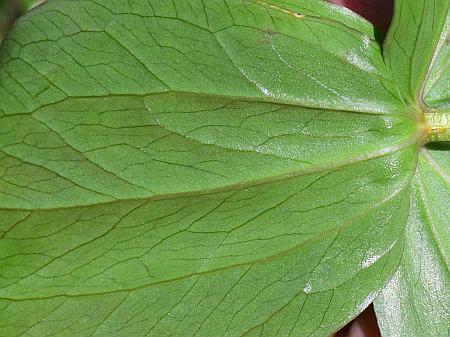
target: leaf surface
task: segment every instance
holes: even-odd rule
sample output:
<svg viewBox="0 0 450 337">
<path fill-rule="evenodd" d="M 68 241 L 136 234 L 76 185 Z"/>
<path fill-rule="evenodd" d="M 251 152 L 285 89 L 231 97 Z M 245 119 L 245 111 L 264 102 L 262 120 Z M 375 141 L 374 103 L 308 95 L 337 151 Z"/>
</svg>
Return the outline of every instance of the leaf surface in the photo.
<svg viewBox="0 0 450 337">
<path fill-rule="evenodd" d="M 450 271 L 449 267 L 450 245 L 449 209 L 448 204 L 450 196 L 450 163 L 448 143 L 426 145 L 421 149 L 416 174 L 412 185 L 410 214 L 405 235 L 405 248 L 400 266 L 395 275 L 375 302 L 377 316 L 383 335 L 390 336 L 448 336 L 450 332 L 449 328 L 450 314 Z M 411 40 L 415 38 L 415 48 L 410 65 L 412 70 L 403 80 L 405 84 L 409 84 L 423 113 L 438 115 L 448 112 L 450 99 L 449 56 L 449 37 L 450 19 L 447 1 L 398 1 L 397 6 L 397 16 L 387 46 L 393 50 L 402 46 L 406 51 Z M 423 68 L 415 66 L 415 57 L 423 58 Z M 401 61 L 400 56 L 392 57 L 392 62 Z M 415 9 L 423 8 L 419 18 Z M 421 24 L 416 28 L 412 22 Z M 446 114 L 441 121 L 445 123 Z M 394 40 L 398 42 L 394 48 Z"/>
<path fill-rule="evenodd" d="M 438 42 L 436 48 L 426 79 L 422 87 L 422 92 L 424 104 L 430 109 L 444 111 L 450 111 L 450 30 L 450 12 L 448 9 L 447 13 L 447 17 Z"/>
<path fill-rule="evenodd" d="M 420 161 L 411 196 L 411 209 L 407 229 L 405 235 L 406 239 L 402 262 L 394 277 L 382 292 L 376 303 L 376 310 L 383 335 L 390 336 L 403 336 L 407 335 L 424 336 L 448 336 L 449 332 L 450 278 L 449 266 L 450 246 L 450 231 L 448 225 L 449 214 L 448 201 L 450 197 L 448 148 L 433 151 L 438 158 L 434 159 L 428 150 L 423 150 Z"/>
<path fill-rule="evenodd" d="M 448 48 L 442 45 L 448 45 L 448 16 L 449 2 L 445 0 L 395 0 L 393 21 L 384 44 L 384 56 L 387 64 L 394 77 L 401 95 L 407 104 L 412 104 L 412 109 L 422 104 L 426 80 L 431 77 L 431 70 L 438 60 L 447 64 L 442 67 L 448 67 L 448 58 L 444 54 L 448 54 Z M 448 80 L 443 79 L 443 83 L 448 86 Z M 439 57 L 440 51 L 445 52 Z"/>
</svg>

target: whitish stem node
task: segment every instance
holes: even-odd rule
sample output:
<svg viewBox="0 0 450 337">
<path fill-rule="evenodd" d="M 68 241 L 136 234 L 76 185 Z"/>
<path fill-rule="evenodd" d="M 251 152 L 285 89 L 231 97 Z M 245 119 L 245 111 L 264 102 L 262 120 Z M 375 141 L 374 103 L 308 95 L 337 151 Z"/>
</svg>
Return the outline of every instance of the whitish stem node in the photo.
<svg viewBox="0 0 450 337">
<path fill-rule="evenodd" d="M 450 141 L 450 113 L 433 112 L 424 113 L 424 120 L 426 136 L 426 142 L 437 142 Z"/>
</svg>

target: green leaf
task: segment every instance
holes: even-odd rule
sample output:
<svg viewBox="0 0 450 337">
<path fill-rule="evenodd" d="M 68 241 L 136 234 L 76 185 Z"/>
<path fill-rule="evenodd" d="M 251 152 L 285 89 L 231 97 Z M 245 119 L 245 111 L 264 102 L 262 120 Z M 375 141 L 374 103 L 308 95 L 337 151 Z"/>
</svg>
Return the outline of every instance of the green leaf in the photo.
<svg viewBox="0 0 450 337">
<path fill-rule="evenodd" d="M 442 48 L 442 43 L 438 43 L 441 36 L 441 42 L 448 43 L 443 41 L 442 37 L 448 41 L 448 12 L 450 4 L 448 0 L 396 0 L 395 4 L 393 21 L 384 44 L 384 55 L 386 63 L 394 77 L 399 91 L 406 102 L 415 106 L 421 106 L 423 101 L 423 91 L 425 87 L 425 80 L 430 77 L 430 70 L 437 59 L 437 55 Z M 442 55 L 442 62 L 447 64 L 443 66 L 448 68 L 448 58 Z M 442 82 L 448 87 L 448 81 L 443 78 Z M 448 54 L 448 47 L 444 48 Z M 448 95 L 448 89 L 445 94 Z"/>
<path fill-rule="evenodd" d="M 318 0 L 298 1 L 73 1 L 52 0 L 28 13 L 0 46 L 0 323 L 0 336 L 328 336 L 363 311 L 393 276 L 398 278 L 415 246 L 411 242 L 415 224 L 424 234 L 427 222 L 410 224 L 412 211 L 426 208 L 421 192 L 435 185 L 443 190 L 427 198 L 439 215 L 436 236 L 445 243 L 429 250 L 440 253 L 443 282 L 448 282 L 448 259 L 445 192 L 433 172 L 439 162 L 443 173 L 449 167 L 447 151 L 423 150 L 424 127 L 406 106 L 400 77 L 386 66 L 371 26 L 360 17 Z M 433 85 L 424 88 L 436 108 L 442 106 L 442 77 Z M 445 56 L 436 56 L 427 80 L 439 77 Z M 379 300 L 382 320 L 392 314 L 389 302 Z"/>
<path fill-rule="evenodd" d="M 449 173 L 448 146 L 432 152 L 437 156 L 436 161 L 428 150 L 423 150 L 420 161 L 417 175 L 415 179 L 411 196 L 411 204 L 410 217 L 405 235 L 406 241 L 402 262 L 394 277 L 382 292 L 376 303 L 376 311 L 383 335 L 390 336 L 448 336 L 450 331 L 448 323 L 450 319 L 449 307 L 450 303 L 450 279 L 449 274 L 450 258 L 450 231 L 448 225 L 450 214 L 448 206 L 450 195 L 449 185 L 450 181 Z"/>
<path fill-rule="evenodd" d="M 448 324 L 450 320 L 450 270 L 450 229 L 447 222 L 450 217 L 448 206 L 450 194 L 450 164 L 448 143 L 444 145 L 429 145 L 421 150 L 415 178 L 412 185 L 410 214 L 405 235 L 405 248 L 400 266 L 395 275 L 375 302 L 377 316 L 383 335 L 390 336 L 448 336 L 450 332 Z M 416 47 L 414 54 L 423 57 L 426 62 L 422 62 L 425 71 L 424 75 L 417 76 L 418 86 L 414 87 L 422 111 L 434 118 L 438 116 L 441 121 L 447 120 L 447 125 L 443 125 L 442 134 L 448 133 L 448 114 L 443 114 L 450 108 L 449 43 L 450 19 L 447 2 L 419 1 L 399 1 L 396 9 L 417 6 L 425 8 L 421 19 L 422 24 L 416 36 L 417 42 L 422 47 Z M 404 47 L 414 34 L 406 33 L 401 37 L 400 31 L 411 31 L 410 19 L 414 21 L 414 10 L 407 16 L 401 10 L 397 15 L 395 28 L 398 41 L 404 41 Z M 418 75 L 421 68 L 416 66 L 412 56 L 411 64 Z M 434 25 L 427 25 L 425 21 L 433 19 Z M 440 26 L 443 21 L 442 32 L 435 29 Z M 410 76 L 409 80 L 413 83 L 414 76 Z"/>
<path fill-rule="evenodd" d="M 450 111 L 450 42 L 450 11 L 448 10 L 445 24 L 440 36 L 434 55 L 432 62 L 427 74 L 426 80 L 423 86 L 423 101 L 429 109 Z"/>
</svg>

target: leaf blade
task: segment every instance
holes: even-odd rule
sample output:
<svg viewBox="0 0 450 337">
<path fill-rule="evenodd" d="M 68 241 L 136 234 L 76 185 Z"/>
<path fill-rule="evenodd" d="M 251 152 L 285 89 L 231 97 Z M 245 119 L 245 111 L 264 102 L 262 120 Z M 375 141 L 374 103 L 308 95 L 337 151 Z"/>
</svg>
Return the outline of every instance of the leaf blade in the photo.
<svg viewBox="0 0 450 337">
<path fill-rule="evenodd" d="M 449 65 L 450 53 L 449 39 L 450 33 L 450 11 L 449 11 L 437 45 L 433 60 L 427 74 L 426 81 L 423 85 L 421 95 L 425 104 L 431 109 L 435 110 L 446 111 L 450 109 L 449 105 L 450 99 L 449 93 L 450 89 L 449 84 L 450 69 Z"/>
<path fill-rule="evenodd" d="M 436 163 L 430 164 L 431 154 L 425 152 L 421 159 L 420 168 L 420 175 L 416 176 L 412 197 L 412 206 L 410 218 L 406 231 L 406 246 L 400 266 L 393 278 L 375 302 L 375 306 L 382 333 L 391 336 L 400 336 L 411 334 L 422 336 L 447 336 L 449 331 L 447 323 L 450 317 L 448 310 L 450 299 L 449 287 L 450 283 L 449 262 L 449 231 L 446 225 L 449 216 L 447 205 L 449 194 L 448 180 L 434 169 Z"/>
<path fill-rule="evenodd" d="M 175 302 L 184 298 L 179 287 L 190 287 L 196 278 L 213 277 L 218 283 L 207 280 L 199 284 L 195 295 L 185 300 L 184 308 L 195 306 L 202 297 L 197 291 L 212 288 L 208 300 L 183 321 L 190 329 L 204 329 L 199 335 L 210 336 L 219 319 L 224 324 L 223 309 L 214 309 L 225 295 L 218 290 L 232 288 L 250 267 L 256 268 L 246 279 L 247 287 L 254 287 L 257 279 L 262 293 L 255 292 L 256 299 L 243 315 L 241 306 L 250 299 L 239 292 L 229 299 L 242 298 L 233 311 L 227 303 L 230 321 L 222 333 L 234 326 L 234 333 L 243 333 L 249 329 L 261 329 L 264 318 L 276 317 L 266 324 L 269 329 L 263 335 L 281 327 L 277 321 L 286 315 L 294 317 L 284 329 L 317 335 L 326 335 L 364 308 L 395 269 L 401 252 L 401 243 L 397 245 L 408 208 L 407 189 L 409 178 L 397 173 L 379 170 L 397 159 L 410 166 L 410 157 L 416 152 L 411 147 L 403 152 L 372 159 L 370 166 L 360 163 L 333 172 L 301 176 L 291 181 L 208 196 L 146 202 L 136 201 L 118 205 L 104 205 L 59 211 L 35 211 L 17 221 L 16 212 L 12 212 L 15 223 L 3 236 L 2 252 L 3 258 L 2 274 L 10 276 L 2 281 L 1 302 L 12 310 L 21 308 L 19 304 L 9 305 L 10 301 L 31 305 L 47 301 L 60 303 L 59 298 L 65 298 L 68 308 L 63 306 L 56 316 L 75 310 L 81 295 L 83 312 L 91 312 L 97 307 L 92 305 L 102 293 L 108 298 L 117 298 L 117 293 L 143 294 L 150 292 L 148 299 L 163 300 L 155 294 L 168 289 Z M 68 328 L 62 320 L 52 318 L 51 311 L 44 325 L 33 323 L 34 331 Z M 168 316 L 169 325 L 154 332 L 154 336 L 181 334 L 187 326 L 178 328 Z M 242 207 L 240 200 L 251 198 L 252 202 L 247 204 L 246 220 L 237 207 Z M 380 181 L 377 189 L 385 191 L 382 195 L 368 189 L 373 179 Z M 98 323 L 95 328 L 110 330 L 116 322 Z M 30 261 L 19 269 L 13 266 L 24 257 Z M 336 185 L 332 195 L 326 195 L 331 181 Z M 385 177 L 397 174 L 397 185 Z M 330 305 L 334 308 L 345 306 L 348 310 L 325 310 Z M 312 300 L 300 312 L 296 311 L 303 302 Z M 206 327 L 196 322 L 201 318 L 208 320 Z M 348 213 L 348 203 L 354 203 L 353 213 Z M 203 310 L 212 310 L 213 316 L 201 314 Z M 286 190 L 289 186 L 293 193 L 286 198 Z M 320 310 L 325 316 L 320 320 L 316 310 Z M 8 219 L 8 213 L 3 213 L 1 218 Z M 343 271 L 329 275 L 330 270 Z M 266 302 L 264 309 L 255 310 Z"/>
<path fill-rule="evenodd" d="M 412 105 L 412 109 L 417 109 L 422 106 L 423 98 L 421 92 L 435 57 L 436 48 L 448 14 L 449 5 L 448 1 L 442 0 L 424 1 L 400 0 L 395 2 L 394 15 L 393 21 L 384 44 L 384 50 L 383 52 L 386 63 L 394 76 L 401 95 L 405 102 Z"/>
<path fill-rule="evenodd" d="M 417 154 L 418 127 L 406 114 L 367 23 L 341 11 L 334 19 L 328 5 L 307 0 L 300 7 L 290 2 L 227 1 L 123 2 L 114 7 L 107 1 L 54 1 L 40 7 L 24 19 L 1 47 L 0 60 L 1 169 L 1 273 L 0 305 L 7 324 L 2 327 L 7 334 L 110 335 L 185 335 L 186 330 L 193 335 L 327 335 L 364 309 L 395 270 L 402 250 L 401 232 L 406 221 L 409 185 Z M 316 33 L 326 34 L 328 43 L 323 43 Z"/>
</svg>

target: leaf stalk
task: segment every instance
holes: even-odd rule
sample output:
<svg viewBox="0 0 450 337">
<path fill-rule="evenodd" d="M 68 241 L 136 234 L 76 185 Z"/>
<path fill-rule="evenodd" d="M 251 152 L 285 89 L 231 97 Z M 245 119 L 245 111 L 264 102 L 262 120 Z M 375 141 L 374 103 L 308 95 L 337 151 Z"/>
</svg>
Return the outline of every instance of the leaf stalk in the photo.
<svg viewBox="0 0 450 337">
<path fill-rule="evenodd" d="M 426 136 L 426 143 L 433 142 L 439 142 L 450 141 L 450 113 L 444 112 L 428 112 L 424 114 L 424 120 Z"/>
</svg>

